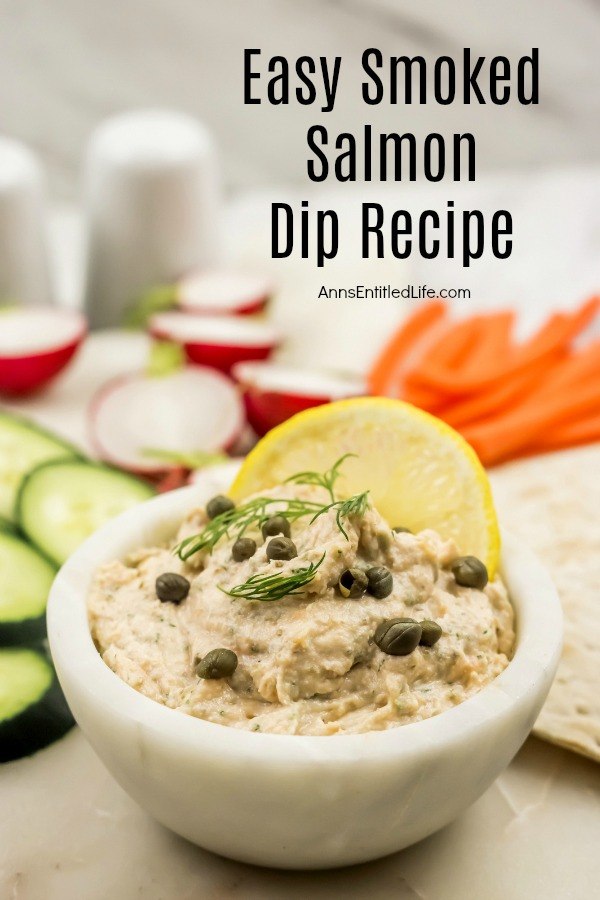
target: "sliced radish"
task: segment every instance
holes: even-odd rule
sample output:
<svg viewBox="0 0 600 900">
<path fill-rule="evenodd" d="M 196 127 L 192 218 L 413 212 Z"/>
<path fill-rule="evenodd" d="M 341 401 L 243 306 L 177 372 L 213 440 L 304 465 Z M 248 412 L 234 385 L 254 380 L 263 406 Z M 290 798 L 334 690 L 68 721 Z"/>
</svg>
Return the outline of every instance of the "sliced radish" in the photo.
<svg viewBox="0 0 600 900">
<path fill-rule="evenodd" d="M 300 411 L 336 400 L 366 394 L 366 386 L 364 380 L 351 376 L 344 376 L 268 363 L 243 362 L 234 367 L 233 374 L 243 390 L 247 418 L 256 433 L 260 436 Z"/>
<path fill-rule="evenodd" d="M 207 315 L 248 315 L 263 311 L 272 293 L 272 285 L 267 279 L 257 275 L 223 271 L 201 271 L 192 273 L 181 280 L 177 286 L 177 302 L 179 307 L 186 312 Z"/>
<path fill-rule="evenodd" d="M 77 312 L 51 308 L 34 307 L 12 308 L 0 310 L 0 392 L 9 395 L 20 395 L 35 391 L 45 385 L 59 373 L 72 358 L 86 335 L 87 325 L 85 318 Z"/>
<path fill-rule="evenodd" d="M 223 316 L 219 317 L 206 317 L 178 312 L 167 312 L 157 314 L 151 318 L 149 326 L 150 332 L 155 338 L 173 341 L 182 345 L 190 362 L 213 367 L 229 374 L 235 363 L 247 360 L 263 360 L 268 358 L 281 341 L 277 331 L 269 324 L 248 319 Z"/>
<path fill-rule="evenodd" d="M 244 427 L 243 407 L 234 384 L 221 374 L 210 369 L 189 366 L 171 374 L 159 377 L 137 374 L 116 378 L 107 383 L 94 397 L 89 408 L 90 435 L 95 449 L 102 459 L 139 474 L 162 475 L 174 466 L 167 461 L 169 455 L 225 450 L 233 445 Z"/>
</svg>

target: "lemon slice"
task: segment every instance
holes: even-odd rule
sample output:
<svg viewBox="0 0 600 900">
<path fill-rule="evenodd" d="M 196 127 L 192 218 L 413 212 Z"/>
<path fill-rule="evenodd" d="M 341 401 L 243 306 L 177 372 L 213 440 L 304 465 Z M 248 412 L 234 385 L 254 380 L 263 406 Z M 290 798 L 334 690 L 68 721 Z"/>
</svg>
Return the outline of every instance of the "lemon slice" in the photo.
<svg viewBox="0 0 600 900">
<path fill-rule="evenodd" d="M 357 455 L 344 461 L 335 492 L 343 498 L 369 489 L 373 504 L 392 526 L 403 526 L 415 531 L 431 527 L 444 537 L 454 539 L 461 554 L 472 554 L 484 561 L 492 577 L 497 567 L 500 544 L 499 530 L 490 487 L 486 473 L 474 451 L 457 432 L 437 418 L 404 402 L 385 398 L 358 398 L 335 402 L 301 412 L 268 433 L 247 456 L 229 493 L 237 500 L 281 483 L 293 474 L 303 471 L 325 472 L 345 453 Z"/>
</svg>

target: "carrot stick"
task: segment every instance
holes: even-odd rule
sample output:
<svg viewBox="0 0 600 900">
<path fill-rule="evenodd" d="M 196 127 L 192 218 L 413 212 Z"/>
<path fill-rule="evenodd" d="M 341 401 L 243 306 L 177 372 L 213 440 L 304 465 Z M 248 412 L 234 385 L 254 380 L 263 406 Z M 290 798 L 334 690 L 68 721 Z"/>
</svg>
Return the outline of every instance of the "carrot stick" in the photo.
<svg viewBox="0 0 600 900">
<path fill-rule="evenodd" d="M 446 305 L 440 300 L 435 300 L 418 307 L 402 324 L 379 355 L 368 374 L 368 383 L 369 391 L 373 394 L 385 394 L 392 387 L 394 379 L 393 375 L 398 369 L 403 357 L 420 337 L 446 314 Z"/>
<path fill-rule="evenodd" d="M 528 394 L 518 406 L 502 415 L 464 426 L 461 430 L 464 436 L 475 444 L 487 461 L 491 461 L 495 454 L 500 458 L 526 447 L 532 441 L 542 439 L 547 429 L 559 427 L 563 423 L 572 423 L 600 412 L 600 341 L 594 341 L 582 350 L 565 358 L 544 376 L 542 371 L 538 376 L 536 388 Z"/>
<path fill-rule="evenodd" d="M 447 398 L 438 391 L 434 389 L 424 387 L 407 385 L 406 383 L 399 384 L 399 395 L 404 400 L 432 413 L 438 414 L 447 404 Z"/>
<path fill-rule="evenodd" d="M 582 380 L 586 380 L 595 376 L 600 378 L 600 339 L 590 343 L 580 350 L 565 357 L 562 362 L 553 369 L 544 383 L 543 388 L 546 393 L 550 393 L 561 387 L 576 384 Z"/>
<path fill-rule="evenodd" d="M 438 363 L 442 360 L 456 369 L 476 371 L 483 362 L 501 354 L 506 358 L 514 317 L 512 310 L 497 313 L 473 316 L 469 319 L 461 321 L 454 326 L 454 331 L 444 332 L 422 357 L 415 369 L 426 368 L 430 360 L 435 359 Z M 403 398 L 450 421 L 445 414 L 452 410 L 456 398 L 450 397 L 438 390 L 415 384 L 408 372 L 402 391 Z M 470 420 L 468 416 L 460 421 Z"/>
<path fill-rule="evenodd" d="M 491 387 L 486 391 L 470 395 L 465 398 L 455 398 L 455 402 L 448 405 L 441 413 L 441 417 L 449 424 L 458 429 L 495 416 L 507 410 L 510 406 L 521 402 L 531 393 L 539 388 L 539 381 L 548 371 L 549 366 L 563 357 L 558 357 L 554 360 L 539 360 L 525 369 L 515 373 L 499 384 Z"/>
<path fill-rule="evenodd" d="M 600 413 L 579 420 L 571 422 L 550 429 L 531 445 L 533 449 L 546 450 L 554 450 L 585 443 L 600 441 Z"/>
<path fill-rule="evenodd" d="M 433 412 L 448 403 L 448 392 L 439 384 L 434 385 L 427 383 L 428 372 L 433 369 L 453 374 L 461 371 L 467 357 L 477 338 L 477 333 L 481 323 L 481 317 L 477 316 L 449 323 L 414 364 L 405 370 L 401 396 Z"/>
<path fill-rule="evenodd" d="M 542 430 L 585 417 L 597 413 L 600 408 L 600 378 L 593 381 L 579 384 L 575 392 L 572 385 L 564 385 L 562 389 L 543 396 L 531 395 L 526 402 L 506 415 L 461 429 L 463 436 L 474 448 L 484 463 L 490 465 L 509 457 L 533 442 Z"/>
<path fill-rule="evenodd" d="M 480 372 L 476 373 L 451 372 L 448 368 L 431 363 L 427 371 L 411 372 L 411 382 L 452 394 L 462 394 L 485 389 L 510 375 L 523 369 L 534 362 L 569 346 L 570 342 L 594 319 L 600 307 L 600 297 L 594 297 L 572 314 L 555 314 L 537 334 L 515 350 L 508 359 L 494 360 L 488 367 L 482 366 Z"/>
<path fill-rule="evenodd" d="M 450 323 L 423 354 L 416 367 L 426 369 L 431 364 L 443 365 L 453 368 L 460 366 L 463 360 L 475 341 L 482 325 L 483 316 L 471 316 Z"/>
<path fill-rule="evenodd" d="M 496 381 L 507 377 L 513 374 L 515 358 L 518 353 L 522 353 L 526 345 L 509 350 L 501 359 L 488 360 L 486 365 L 482 365 L 475 376 L 461 372 L 455 373 L 448 371 L 432 371 L 433 366 L 427 371 L 417 371 L 411 373 L 410 382 L 411 387 L 428 387 L 433 390 L 433 384 L 439 390 L 444 391 L 449 397 L 470 395 L 484 391 L 494 386 Z M 545 340 L 545 335 L 564 325 L 565 321 L 565 314 L 557 313 L 550 317 L 539 332 L 531 338 L 529 344 L 534 341 Z M 460 384 L 456 383 L 459 379 L 464 383 Z"/>
<path fill-rule="evenodd" d="M 484 325 L 485 316 L 473 316 L 454 322 L 448 322 L 444 327 L 435 329 L 431 340 L 414 363 L 406 368 L 400 389 L 400 394 L 405 400 L 438 415 L 448 404 L 447 396 L 438 390 L 417 384 L 411 383 L 411 372 L 417 370 L 427 370 L 430 363 L 441 364 L 453 369 L 463 365 L 465 358 L 470 356 L 472 347 L 477 345 L 478 333 Z"/>
<path fill-rule="evenodd" d="M 468 358 L 466 371 L 476 373 L 480 371 L 482 365 L 488 364 L 490 360 L 506 359 L 509 351 L 515 316 L 514 311 L 508 310 L 489 314 L 484 317 L 479 330 L 478 339 L 472 348 Z"/>
</svg>

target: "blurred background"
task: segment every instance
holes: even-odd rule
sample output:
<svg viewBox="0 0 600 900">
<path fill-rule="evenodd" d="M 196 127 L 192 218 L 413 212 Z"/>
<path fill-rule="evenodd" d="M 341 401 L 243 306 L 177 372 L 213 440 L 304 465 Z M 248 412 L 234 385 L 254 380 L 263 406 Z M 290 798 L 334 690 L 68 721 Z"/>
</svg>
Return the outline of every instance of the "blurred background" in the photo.
<svg viewBox="0 0 600 900">
<path fill-rule="evenodd" d="M 71 199 L 77 196 L 81 150 L 95 125 L 110 114 L 147 104 L 179 108 L 205 120 L 219 141 L 225 184 L 229 190 L 267 185 L 278 182 L 306 184 L 304 136 L 307 126 L 323 119 L 334 130 L 354 130 L 367 120 L 380 129 L 448 132 L 465 128 L 477 134 L 479 173 L 518 168 L 538 171 L 539 167 L 599 161 L 598 123 L 600 119 L 600 6 L 592 0 L 506 0 L 501 4 L 487 0 L 430 0 L 425 4 L 394 0 L 229 0 L 225 4 L 199 0 L 105 0 L 101 4 L 83 0 L 0 0 L 0 126 L 3 132 L 26 141 L 40 154 L 48 170 L 51 190 L 56 198 Z M 412 106 L 409 116 L 387 105 L 366 109 L 360 101 L 360 55 L 366 46 L 379 47 L 384 55 L 420 53 L 428 57 L 459 53 L 466 45 L 479 54 L 517 56 L 540 47 L 542 103 L 535 109 L 512 104 L 505 107 Z M 261 47 L 265 55 L 340 54 L 345 58 L 336 110 L 326 116 L 313 108 L 242 105 L 242 48 Z"/>
<path fill-rule="evenodd" d="M 572 308 L 600 286 L 600 6 L 591 0 L 507 0 L 500 6 L 487 0 L 432 0 L 424 5 L 395 0 L 233 0 L 220 5 L 203 0 L 129 0 L 125 3 L 82 0 L 0 0 L 0 128 L 4 136 L 20 141 L 36 155 L 43 182 L 43 203 L 18 221 L 10 199 L 9 166 L 0 164 L 0 295 L 19 294 L 1 275 L 17 257 L 28 277 L 27 296 L 85 308 L 93 327 L 122 324 L 124 308 L 157 284 L 174 282 L 193 268 L 217 263 L 268 277 L 276 289 L 269 315 L 287 338 L 277 354 L 280 361 L 365 374 L 411 305 L 397 300 L 316 300 L 321 286 L 388 285 L 470 290 L 469 300 L 450 303 L 456 316 L 503 307 L 517 312 L 516 333 L 529 334 L 555 308 Z M 488 58 L 500 53 L 513 61 L 540 48 L 540 105 L 453 105 L 365 106 L 361 96 L 361 54 L 368 47 L 379 48 L 385 60 L 393 55 L 453 56 L 460 65 L 463 47 Z M 476 139 L 476 182 L 338 184 L 334 179 L 312 185 L 306 173 L 308 126 L 325 123 L 332 139 L 340 131 L 360 132 L 366 122 L 376 131 L 414 131 L 418 140 L 430 133 L 472 132 Z M 388 216 L 399 207 L 417 215 L 427 207 L 443 211 L 451 198 L 459 209 L 481 209 L 489 222 L 495 209 L 509 209 L 513 218 L 513 251 L 509 260 L 497 260 L 488 249 L 467 269 L 461 265 L 459 237 L 456 257 L 395 259 L 388 249 L 384 260 L 360 258 L 360 204 L 367 199 L 382 203 Z M 260 48 L 263 74 L 270 55 L 284 55 L 292 64 L 299 55 L 343 57 L 335 110 L 323 114 L 319 105 L 243 105 L 243 48 Z M 284 200 L 298 207 L 302 199 L 337 210 L 341 224 L 339 256 L 321 269 L 295 251 L 289 259 L 271 260 L 271 202 Z M 189 115 L 188 124 L 146 121 L 109 132 L 116 116 L 149 108 Z M 36 267 L 23 261 L 43 254 L 40 239 L 17 248 L 14 235 L 34 234 L 41 207 L 47 226 L 49 286 L 44 294 L 44 259 Z M 174 176 L 167 159 L 176 145 L 192 167 Z"/>
</svg>

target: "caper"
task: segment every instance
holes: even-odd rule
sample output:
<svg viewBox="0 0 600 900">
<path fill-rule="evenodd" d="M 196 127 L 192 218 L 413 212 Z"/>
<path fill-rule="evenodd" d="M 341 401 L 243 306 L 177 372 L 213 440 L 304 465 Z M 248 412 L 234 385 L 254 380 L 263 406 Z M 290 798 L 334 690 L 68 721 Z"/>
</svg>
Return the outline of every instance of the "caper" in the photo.
<svg viewBox="0 0 600 900">
<path fill-rule="evenodd" d="M 297 548 L 292 540 L 288 537 L 281 536 L 272 538 L 268 543 L 266 547 L 266 555 L 269 560 L 290 560 L 298 556 Z"/>
<path fill-rule="evenodd" d="M 422 634 L 421 624 L 410 618 L 394 618 L 383 621 L 375 631 L 374 640 L 378 647 L 387 654 L 401 656 L 410 654 L 418 645 Z"/>
<path fill-rule="evenodd" d="M 477 558 L 473 556 L 465 556 L 457 558 L 453 561 L 450 567 L 457 584 L 464 586 L 482 590 L 488 582 L 488 573 L 485 565 Z"/>
<path fill-rule="evenodd" d="M 251 558 L 255 553 L 257 548 L 256 541 L 250 538 L 242 537 L 235 541 L 232 547 L 232 557 L 234 561 L 241 562 Z"/>
<path fill-rule="evenodd" d="M 441 627 L 435 622 L 431 620 L 424 620 L 420 622 L 422 631 L 421 638 L 419 643 L 424 646 L 431 647 L 439 640 L 443 632 Z"/>
<path fill-rule="evenodd" d="M 175 573 L 162 573 L 156 580 L 155 585 L 156 595 L 161 602 L 170 602 L 178 604 L 186 598 L 190 589 L 190 582 L 182 575 Z"/>
<path fill-rule="evenodd" d="M 217 495 L 207 502 L 206 511 L 209 518 L 213 519 L 218 516 L 235 508 L 235 505 L 231 499 L 223 495 Z"/>
<path fill-rule="evenodd" d="M 368 592 L 377 599 L 382 599 L 388 596 L 391 592 L 393 588 L 393 578 L 391 573 L 385 566 L 376 566 L 367 570 L 368 588 Z"/>
<path fill-rule="evenodd" d="M 364 594 L 367 587 L 368 581 L 366 573 L 362 569 L 356 568 L 345 569 L 342 573 L 338 581 L 338 588 L 343 597 L 353 599 L 359 598 Z"/>
<path fill-rule="evenodd" d="M 237 655 L 231 650 L 224 648 L 217 648 L 207 653 L 204 658 L 197 658 L 195 665 L 196 674 L 201 678 L 206 679 L 216 679 L 225 678 L 231 676 L 237 667 L 238 663 Z"/>
<path fill-rule="evenodd" d="M 261 529 L 263 537 L 266 541 L 266 538 L 278 535 L 282 535 L 289 538 L 291 533 L 290 522 L 283 516 L 277 515 L 268 518 L 263 524 Z"/>
<path fill-rule="evenodd" d="M 406 533 L 413 534 L 413 532 L 409 528 L 401 526 L 395 526 L 392 530 L 393 532 L 398 533 Z"/>
</svg>

